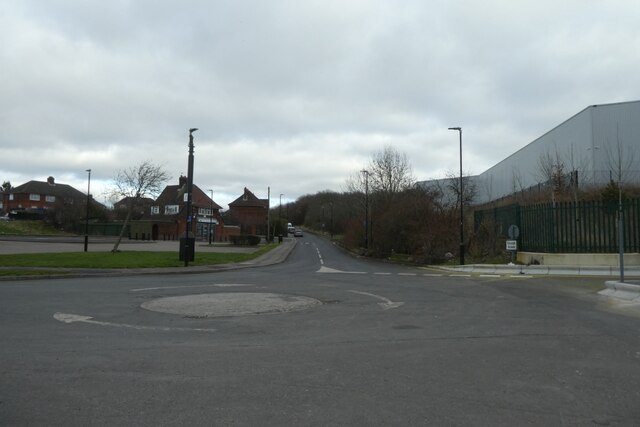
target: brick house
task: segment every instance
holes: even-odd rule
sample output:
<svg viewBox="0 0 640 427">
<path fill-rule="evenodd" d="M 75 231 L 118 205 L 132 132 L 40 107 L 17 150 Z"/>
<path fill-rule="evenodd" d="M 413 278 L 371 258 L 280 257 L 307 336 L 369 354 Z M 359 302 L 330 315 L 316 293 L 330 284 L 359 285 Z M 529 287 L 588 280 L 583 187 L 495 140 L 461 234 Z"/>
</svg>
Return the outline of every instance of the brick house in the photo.
<svg viewBox="0 0 640 427">
<path fill-rule="evenodd" d="M 134 239 L 167 240 L 178 240 L 186 232 L 186 199 L 187 177 L 181 176 L 177 185 L 168 185 L 151 205 L 140 220 L 131 222 L 130 238 Z M 193 213 L 192 230 L 196 240 L 207 241 L 211 229 L 213 241 L 226 241 L 230 234 L 239 234 L 239 230 L 232 227 L 225 227 L 220 212 L 221 207 L 216 203 L 202 190 L 194 183 L 192 194 L 192 205 Z"/>
<path fill-rule="evenodd" d="M 239 223 L 241 234 L 263 235 L 267 235 L 267 226 L 269 206 L 269 199 L 260 199 L 253 193 L 245 187 L 242 195 L 229 204 L 229 214 L 233 221 Z"/>
<path fill-rule="evenodd" d="M 33 180 L 8 190 L 2 193 L 2 211 L 18 218 L 27 218 L 40 219 L 50 215 L 51 219 L 58 223 L 63 223 L 65 219 L 84 217 L 86 215 L 87 195 L 69 185 L 56 183 L 54 177 L 50 176 L 46 182 Z M 92 205 L 99 203 L 92 199 Z"/>
</svg>

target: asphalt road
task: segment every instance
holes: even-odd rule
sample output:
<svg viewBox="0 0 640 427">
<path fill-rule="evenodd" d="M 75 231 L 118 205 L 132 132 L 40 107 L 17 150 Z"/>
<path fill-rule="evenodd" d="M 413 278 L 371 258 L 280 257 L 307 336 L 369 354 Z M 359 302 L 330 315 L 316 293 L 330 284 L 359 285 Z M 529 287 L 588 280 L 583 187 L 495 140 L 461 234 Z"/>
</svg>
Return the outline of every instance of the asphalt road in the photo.
<svg viewBox="0 0 640 427">
<path fill-rule="evenodd" d="M 205 274 L 88 278 L 0 282 L 0 425 L 257 425 L 261 426 L 316 425 L 485 425 L 640 426 L 640 320 L 635 307 L 623 307 L 597 295 L 601 279 L 459 275 L 359 260 L 342 253 L 323 240 L 307 235 L 299 241 L 286 263 L 271 266 Z"/>
</svg>

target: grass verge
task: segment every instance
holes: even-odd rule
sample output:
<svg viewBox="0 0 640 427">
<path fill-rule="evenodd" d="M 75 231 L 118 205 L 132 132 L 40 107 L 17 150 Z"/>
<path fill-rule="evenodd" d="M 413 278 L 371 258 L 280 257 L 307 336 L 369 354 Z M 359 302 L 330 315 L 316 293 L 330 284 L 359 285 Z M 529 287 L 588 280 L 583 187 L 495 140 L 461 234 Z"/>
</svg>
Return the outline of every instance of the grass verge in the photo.
<svg viewBox="0 0 640 427">
<path fill-rule="evenodd" d="M 14 254 L 0 255 L 0 266 L 5 267 L 75 268 L 98 269 L 143 268 L 179 267 L 184 265 L 184 261 L 179 261 L 177 252 L 130 251 L 114 252 L 81 252 L 33 254 Z M 199 266 L 241 262 L 247 261 L 256 258 L 278 246 L 277 244 L 268 244 L 251 253 L 196 253 L 194 261 L 188 263 L 192 266 Z M 1 269 L 0 274 L 4 275 Z"/>
</svg>

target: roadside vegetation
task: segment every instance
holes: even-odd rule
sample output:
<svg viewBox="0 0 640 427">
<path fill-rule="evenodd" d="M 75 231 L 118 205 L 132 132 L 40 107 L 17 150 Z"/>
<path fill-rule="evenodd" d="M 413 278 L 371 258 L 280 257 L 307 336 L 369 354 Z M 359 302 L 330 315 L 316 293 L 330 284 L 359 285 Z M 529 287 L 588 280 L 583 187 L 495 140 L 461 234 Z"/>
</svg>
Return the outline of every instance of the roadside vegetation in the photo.
<svg viewBox="0 0 640 427">
<path fill-rule="evenodd" d="M 0 235 L 17 235 L 21 236 L 32 235 L 64 235 L 65 233 L 49 225 L 42 221 L 36 220 L 21 220 L 19 221 L 0 221 Z"/>
</svg>

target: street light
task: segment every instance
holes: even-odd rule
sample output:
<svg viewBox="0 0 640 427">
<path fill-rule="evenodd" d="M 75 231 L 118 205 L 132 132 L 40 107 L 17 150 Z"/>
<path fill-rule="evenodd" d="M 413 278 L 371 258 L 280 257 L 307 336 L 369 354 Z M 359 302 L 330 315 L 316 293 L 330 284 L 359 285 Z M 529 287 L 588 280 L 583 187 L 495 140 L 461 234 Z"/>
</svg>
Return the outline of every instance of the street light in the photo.
<svg viewBox="0 0 640 427">
<path fill-rule="evenodd" d="M 332 240 L 333 238 L 333 206 L 334 206 L 333 202 L 330 202 L 331 210 L 331 215 L 330 230 L 330 234 Z"/>
<path fill-rule="evenodd" d="M 460 203 L 460 264 L 464 266 L 464 227 L 463 198 L 463 188 L 462 155 L 462 127 L 449 127 L 448 130 L 454 130 L 459 132 L 460 158 L 460 174 L 459 181 Z"/>
<path fill-rule="evenodd" d="M 207 190 L 211 193 L 210 202 L 210 212 L 209 231 L 209 245 L 213 244 L 212 243 L 212 236 L 213 216 L 213 189 L 212 189 Z"/>
<path fill-rule="evenodd" d="M 369 248 L 368 239 L 369 232 L 368 229 L 368 204 L 369 206 L 368 199 L 368 183 L 369 171 L 363 169 L 361 172 L 366 175 L 365 176 L 365 249 L 367 252 Z"/>
<path fill-rule="evenodd" d="M 86 212 L 85 225 L 85 229 L 84 248 L 84 252 L 88 252 L 88 223 L 89 217 L 90 193 L 90 185 L 91 173 L 91 169 L 87 169 L 86 172 L 88 172 L 88 181 L 87 202 Z"/>
<path fill-rule="evenodd" d="M 278 229 L 281 237 L 282 233 L 281 219 L 282 207 L 282 196 L 285 195 L 281 193 L 279 196 L 279 212 L 278 225 Z"/>
<path fill-rule="evenodd" d="M 192 230 L 192 200 L 193 178 L 194 149 L 193 140 L 193 132 L 197 131 L 197 128 L 191 128 L 189 131 L 189 144 L 188 167 L 187 186 L 186 217 L 186 232 L 184 242 L 184 266 L 187 268 L 190 256 L 190 233 Z"/>
</svg>

